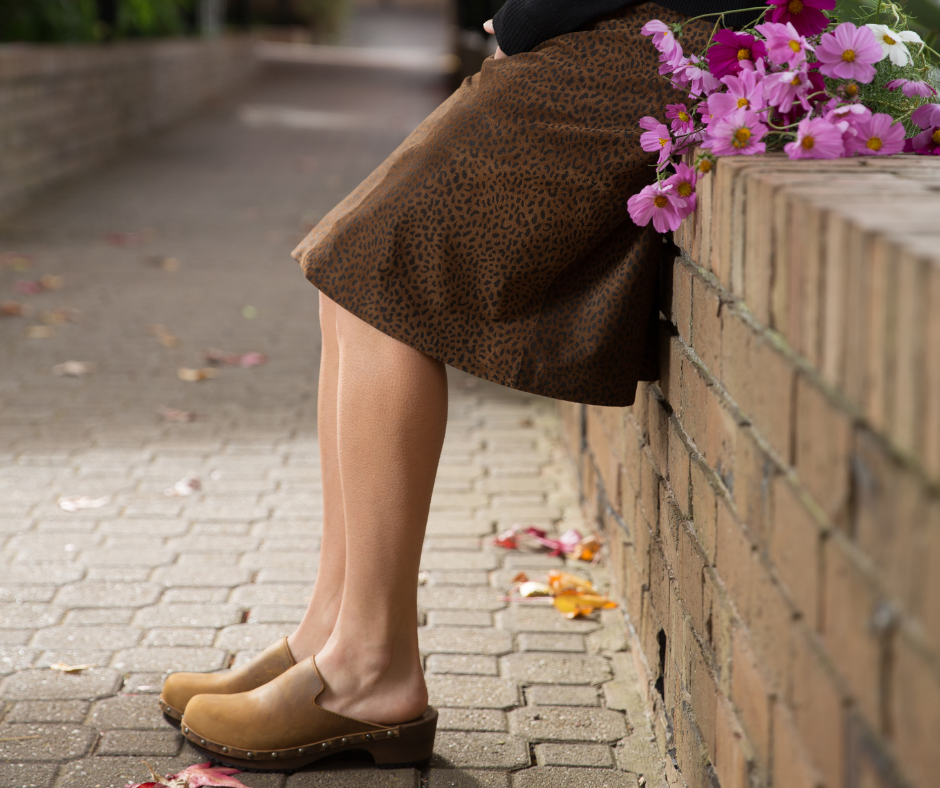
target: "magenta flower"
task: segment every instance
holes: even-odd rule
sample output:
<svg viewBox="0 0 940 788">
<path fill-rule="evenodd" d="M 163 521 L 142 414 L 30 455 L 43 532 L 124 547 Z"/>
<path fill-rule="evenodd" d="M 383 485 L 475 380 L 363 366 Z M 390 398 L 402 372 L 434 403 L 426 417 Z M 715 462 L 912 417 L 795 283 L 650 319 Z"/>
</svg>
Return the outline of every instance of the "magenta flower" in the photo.
<svg viewBox="0 0 940 788">
<path fill-rule="evenodd" d="M 805 38 L 799 34 L 791 22 L 785 24 L 769 22 L 755 26 L 756 31 L 763 35 L 766 41 L 769 60 L 778 65 L 788 65 L 792 67 L 806 60 L 808 50 L 814 49 L 807 42 Z"/>
<path fill-rule="evenodd" d="M 646 129 L 646 133 L 640 134 L 640 145 L 643 150 L 649 152 L 655 152 L 659 154 L 658 163 L 661 165 L 668 161 L 673 151 L 673 143 L 669 129 L 655 118 L 647 116 L 639 120 L 640 127 Z"/>
<path fill-rule="evenodd" d="M 711 73 L 718 79 L 730 74 L 735 74 L 739 72 L 743 61 L 754 62 L 758 59 L 766 56 L 767 52 L 766 45 L 761 41 L 753 36 L 727 29 L 720 29 L 713 37 L 714 43 L 708 51 L 706 56 Z"/>
<path fill-rule="evenodd" d="M 672 187 L 657 183 L 645 187 L 640 193 L 628 199 L 628 212 L 632 220 L 639 226 L 646 226 L 652 221 L 655 230 L 662 233 L 676 230 L 685 216 L 691 212 L 687 201 L 673 192 Z"/>
<path fill-rule="evenodd" d="M 774 6 L 768 15 L 771 22 L 784 24 L 791 23 L 799 34 L 806 37 L 811 37 L 825 30 L 829 23 L 829 18 L 822 12 L 833 10 L 836 5 L 836 0 L 767 0 L 767 5 Z"/>
<path fill-rule="evenodd" d="M 849 126 L 845 121 L 835 124 L 821 118 L 803 119 L 799 124 L 797 139 L 783 147 L 790 159 L 831 159 L 838 158 L 844 155 L 845 149 L 843 134 Z"/>
<path fill-rule="evenodd" d="M 743 108 L 757 111 L 764 108 L 766 104 L 762 82 L 764 77 L 761 73 L 753 70 L 742 70 L 737 76 L 732 75 L 724 77 L 721 81 L 727 87 L 727 91 L 719 93 L 713 93 L 708 99 L 708 111 L 713 119 L 719 119 L 728 115 L 735 110 Z"/>
<path fill-rule="evenodd" d="M 905 142 L 904 152 L 911 152 L 924 155 L 936 155 L 940 156 L 940 125 L 934 127 L 925 129 L 924 131 Z"/>
<path fill-rule="evenodd" d="M 675 167 L 676 173 L 664 181 L 664 186 L 672 188 L 673 193 L 688 201 L 689 211 L 690 213 L 695 211 L 697 207 L 697 196 L 695 192 L 695 187 L 697 180 L 697 176 L 695 170 L 682 162 Z"/>
<path fill-rule="evenodd" d="M 679 45 L 675 37 L 672 27 L 658 20 L 652 20 L 642 27 L 641 34 L 645 36 L 652 36 L 652 43 L 655 48 L 667 57 L 671 57 L 675 50 Z"/>
<path fill-rule="evenodd" d="M 940 104 L 933 103 L 929 103 L 923 105 L 914 111 L 911 117 L 912 121 L 922 129 L 927 129 L 936 126 L 940 126 Z"/>
<path fill-rule="evenodd" d="M 766 102 L 782 114 L 789 113 L 797 102 L 807 113 L 811 108 L 809 97 L 814 88 L 805 64 L 799 68 L 788 71 L 772 73 L 763 80 L 762 86 Z"/>
<path fill-rule="evenodd" d="M 900 78 L 888 82 L 885 87 L 890 90 L 894 90 L 901 89 L 902 93 L 909 98 L 922 97 L 928 97 L 932 95 L 937 95 L 937 91 L 928 83 L 922 80 L 911 80 Z"/>
<path fill-rule="evenodd" d="M 879 113 L 855 123 L 855 133 L 850 139 L 846 147 L 848 151 L 864 155 L 892 155 L 900 152 L 904 149 L 905 135 L 905 128 L 901 122 L 895 123 L 893 118 L 887 114 Z"/>
<path fill-rule="evenodd" d="M 851 152 L 851 147 L 858 136 L 863 125 L 871 119 L 872 113 L 870 109 L 859 103 L 838 105 L 837 100 L 833 99 L 827 106 L 828 110 L 824 116 L 825 120 L 843 129 L 843 139 L 847 151 Z"/>
<path fill-rule="evenodd" d="M 859 27 L 849 22 L 839 24 L 833 33 L 827 33 L 822 36 L 815 53 L 821 64 L 820 71 L 823 75 L 840 79 L 852 79 L 862 83 L 872 82 L 876 73 L 873 64 L 885 58 L 882 50 L 869 27 Z"/>
<path fill-rule="evenodd" d="M 679 103 L 666 105 L 666 118 L 672 121 L 670 127 L 673 133 L 678 135 L 691 133 L 694 129 L 694 121 L 691 113 L 683 102 Z"/>
<path fill-rule="evenodd" d="M 761 141 L 768 131 L 757 113 L 747 109 L 739 109 L 724 118 L 715 120 L 708 126 L 702 147 L 709 149 L 716 155 L 751 155 L 765 152 L 767 146 Z"/>
</svg>

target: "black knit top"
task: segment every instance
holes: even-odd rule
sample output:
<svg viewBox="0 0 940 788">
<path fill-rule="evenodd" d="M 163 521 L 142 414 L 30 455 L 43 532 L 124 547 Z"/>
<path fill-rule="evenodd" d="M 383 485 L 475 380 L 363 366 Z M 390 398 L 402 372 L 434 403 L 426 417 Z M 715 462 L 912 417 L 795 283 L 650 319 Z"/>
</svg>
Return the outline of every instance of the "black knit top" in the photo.
<svg viewBox="0 0 940 788">
<path fill-rule="evenodd" d="M 498 45 L 508 55 L 529 51 L 545 40 L 576 30 L 593 20 L 611 13 L 642 0 L 508 0 L 493 19 Z M 754 0 L 656 0 L 656 4 L 689 16 L 723 12 L 756 7 L 762 3 Z M 752 14 L 740 14 L 727 17 L 725 22 L 730 26 L 742 25 Z"/>
</svg>

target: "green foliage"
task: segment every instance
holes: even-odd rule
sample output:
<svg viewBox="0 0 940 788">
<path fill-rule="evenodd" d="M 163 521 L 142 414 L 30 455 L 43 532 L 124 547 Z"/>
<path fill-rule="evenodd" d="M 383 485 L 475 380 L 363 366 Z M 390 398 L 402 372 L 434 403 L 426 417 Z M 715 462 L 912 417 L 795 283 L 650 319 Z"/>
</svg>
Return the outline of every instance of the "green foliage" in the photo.
<svg viewBox="0 0 940 788">
<path fill-rule="evenodd" d="M 181 34 L 185 29 L 184 11 L 191 6 L 191 0 L 119 0 L 117 26 L 115 33 L 117 37 L 146 36 L 167 36 Z"/>
</svg>

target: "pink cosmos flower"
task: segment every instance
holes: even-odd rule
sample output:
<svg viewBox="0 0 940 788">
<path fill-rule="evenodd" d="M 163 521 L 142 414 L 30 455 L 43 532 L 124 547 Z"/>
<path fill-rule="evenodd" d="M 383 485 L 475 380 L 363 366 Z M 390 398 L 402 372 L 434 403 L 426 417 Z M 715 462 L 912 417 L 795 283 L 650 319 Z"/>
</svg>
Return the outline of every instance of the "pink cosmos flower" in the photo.
<svg viewBox="0 0 940 788">
<path fill-rule="evenodd" d="M 632 220 L 639 226 L 646 226 L 652 221 L 655 231 L 663 233 L 676 230 L 680 226 L 682 219 L 690 213 L 688 201 L 674 193 L 672 187 L 657 183 L 645 187 L 640 193 L 628 199 L 628 212 Z"/>
<path fill-rule="evenodd" d="M 673 74 L 676 70 L 685 65 L 689 62 L 689 58 L 686 58 L 681 47 L 678 43 L 671 55 L 667 55 L 663 52 L 660 56 L 660 62 L 664 65 L 661 65 L 659 71 L 660 75 L 667 76 Z"/>
<path fill-rule="evenodd" d="M 766 44 L 753 36 L 728 29 L 720 29 L 713 37 L 713 44 L 707 54 L 707 61 L 712 74 L 718 79 L 730 74 L 735 74 L 739 72 L 743 61 L 753 62 L 766 56 L 767 52 Z"/>
<path fill-rule="evenodd" d="M 675 70 L 674 78 L 678 84 L 687 86 L 690 97 L 695 98 L 701 95 L 708 96 L 720 87 L 719 81 L 707 68 L 703 67 L 701 59 L 694 55 L 684 64 Z"/>
<path fill-rule="evenodd" d="M 668 57 L 671 57 L 673 53 L 679 46 L 674 34 L 672 27 L 659 20 L 652 20 L 642 27 L 641 34 L 645 36 L 652 36 L 652 43 L 655 48 Z"/>
<path fill-rule="evenodd" d="M 858 122 L 855 126 L 855 134 L 851 137 L 846 146 L 847 150 L 862 155 L 892 155 L 900 152 L 904 149 L 905 135 L 905 128 L 901 122 L 895 123 L 893 118 L 887 114 L 879 113 Z"/>
<path fill-rule="evenodd" d="M 925 129 L 925 130 L 911 139 L 906 140 L 904 148 L 905 152 L 911 152 L 924 155 L 936 155 L 940 156 L 940 126 Z"/>
<path fill-rule="evenodd" d="M 751 155 L 765 152 L 767 145 L 760 140 L 767 134 L 768 130 L 757 113 L 742 108 L 719 120 L 715 120 L 708 126 L 702 147 L 709 149 L 716 155 Z"/>
<path fill-rule="evenodd" d="M 697 207 L 697 196 L 695 192 L 695 187 L 697 180 L 697 175 L 694 169 L 688 165 L 681 163 L 675 166 L 676 173 L 664 181 L 664 186 L 671 187 L 674 193 L 680 197 L 687 200 L 690 213 L 695 211 Z"/>
<path fill-rule="evenodd" d="M 848 21 L 839 25 L 833 33 L 826 33 L 821 37 L 816 53 L 821 64 L 820 71 L 823 75 L 840 79 L 853 79 L 862 83 L 872 82 L 876 73 L 873 64 L 885 58 L 882 50 L 871 30 L 866 27 L 858 27 Z"/>
<path fill-rule="evenodd" d="M 764 78 L 760 72 L 753 70 L 743 70 L 737 75 L 725 76 L 721 81 L 727 87 L 727 91 L 713 93 L 708 99 L 708 110 L 713 119 L 719 119 L 726 116 L 737 109 L 744 108 L 756 111 L 764 108 L 766 104 L 762 82 Z"/>
<path fill-rule="evenodd" d="M 797 65 L 806 59 L 808 50 L 813 50 L 812 46 L 807 43 L 806 38 L 800 35 L 790 21 L 785 24 L 769 22 L 755 26 L 756 31 L 763 35 L 766 41 L 770 61 L 778 65 L 788 65 L 792 67 Z"/>
<path fill-rule="evenodd" d="M 796 102 L 808 113 L 811 109 L 809 97 L 814 88 L 805 64 L 794 70 L 773 73 L 767 76 L 762 85 L 766 103 L 775 108 L 781 114 L 789 113 Z"/>
<path fill-rule="evenodd" d="M 895 90 L 900 89 L 904 95 L 911 98 L 918 97 L 928 97 L 932 95 L 937 95 L 937 91 L 928 83 L 922 80 L 911 80 L 900 78 L 888 82 L 885 87 L 889 90 Z"/>
<path fill-rule="evenodd" d="M 843 134 L 849 125 L 844 121 L 838 124 L 832 123 L 822 118 L 806 119 L 799 123 L 796 140 L 783 147 L 790 159 L 831 159 L 838 158 L 844 155 L 845 149 Z"/>
<path fill-rule="evenodd" d="M 773 6 L 768 15 L 771 22 L 778 23 L 792 23 L 797 32 L 802 36 L 811 37 L 825 30 L 829 23 L 829 19 L 822 11 L 832 11 L 836 5 L 836 0 L 767 0 L 767 5 Z"/>
<path fill-rule="evenodd" d="M 646 129 L 646 133 L 640 134 L 640 145 L 643 150 L 649 152 L 655 152 L 659 154 L 658 163 L 661 165 L 668 161 L 673 151 L 673 142 L 668 128 L 654 117 L 646 116 L 639 121 L 640 127 Z"/>
<path fill-rule="evenodd" d="M 670 104 L 666 106 L 666 118 L 672 121 L 670 127 L 673 133 L 678 135 L 691 133 L 694 128 L 694 122 L 691 111 L 682 103 Z"/>
<path fill-rule="evenodd" d="M 823 117 L 828 122 L 843 127 L 843 140 L 847 153 L 851 152 L 853 144 L 859 136 L 862 125 L 868 122 L 872 116 L 871 110 L 862 104 L 854 103 L 839 105 L 836 99 L 832 99 L 827 105 L 827 110 Z"/>
<path fill-rule="evenodd" d="M 934 103 L 928 103 L 923 105 L 914 111 L 911 117 L 912 121 L 922 129 L 927 129 L 936 126 L 940 126 L 940 104 Z"/>
</svg>

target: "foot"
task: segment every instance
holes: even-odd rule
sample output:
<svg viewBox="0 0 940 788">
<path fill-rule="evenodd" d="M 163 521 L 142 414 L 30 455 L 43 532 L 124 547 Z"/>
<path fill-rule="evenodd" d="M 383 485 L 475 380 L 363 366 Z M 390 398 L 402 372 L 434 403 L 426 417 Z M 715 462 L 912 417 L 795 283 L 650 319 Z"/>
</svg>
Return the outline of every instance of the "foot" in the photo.
<svg viewBox="0 0 940 788">
<path fill-rule="evenodd" d="M 416 719 L 424 713 L 428 706 L 428 694 L 416 641 L 412 646 L 391 650 L 380 648 L 373 648 L 359 642 L 349 649 L 332 639 L 315 658 L 325 688 L 318 698 L 319 705 L 338 714 L 383 725 L 394 725 Z"/>
<path fill-rule="evenodd" d="M 324 600 L 324 594 L 318 594 L 316 589 L 302 620 L 295 631 L 288 638 L 288 644 L 295 661 L 299 663 L 317 654 L 324 648 L 332 633 L 336 623 L 342 596 L 341 592 Z"/>
</svg>

